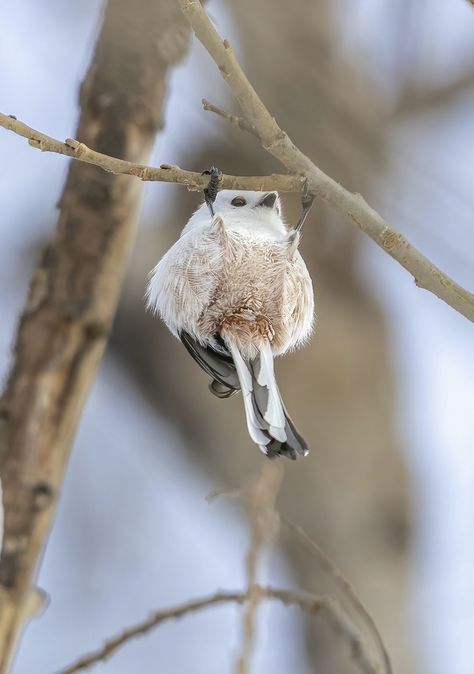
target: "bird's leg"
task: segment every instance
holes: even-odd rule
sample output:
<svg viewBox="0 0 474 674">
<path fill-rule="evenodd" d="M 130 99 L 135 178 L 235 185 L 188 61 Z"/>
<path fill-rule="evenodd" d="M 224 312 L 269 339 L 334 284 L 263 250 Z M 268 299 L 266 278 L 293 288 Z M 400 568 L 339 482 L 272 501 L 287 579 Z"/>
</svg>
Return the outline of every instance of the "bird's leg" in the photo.
<svg viewBox="0 0 474 674">
<path fill-rule="evenodd" d="M 220 180 L 222 173 L 219 169 L 215 167 L 211 167 L 210 170 L 203 171 L 202 175 L 209 175 L 210 179 L 206 188 L 204 188 L 204 195 L 205 201 L 208 207 L 212 217 L 215 215 L 213 205 L 217 196 L 218 188 Z"/>
<path fill-rule="evenodd" d="M 302 205 L 302 211 L 300 219 L 295 228 L 295 231 L 298 232 L 300 231 L 312 207 L 314 200 L 314 194 L 309 193 L 306 185 L 303 193 L 301 201 Z"/>
</svg>

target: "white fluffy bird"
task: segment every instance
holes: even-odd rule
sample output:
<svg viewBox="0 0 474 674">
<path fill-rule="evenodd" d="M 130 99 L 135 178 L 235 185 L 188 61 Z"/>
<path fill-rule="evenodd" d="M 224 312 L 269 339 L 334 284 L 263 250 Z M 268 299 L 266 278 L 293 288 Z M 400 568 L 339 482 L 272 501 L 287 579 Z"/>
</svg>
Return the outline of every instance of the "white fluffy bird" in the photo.
<svg viewBox="0 0 474 674">
<path fill-rule="evenodd" d="M 297 228 L 289 229 L 282 219 L 278 193 L 223 190 L 209 197 L 210 187 L 206 200 L 188 221 L 179 239 L 167 252 L 152 272 L 147 292 L 148 307 L 160 315 L 172 333 L 181 340 L 195 360 L 213 378 L 209 388 L 217 397 L 225 398 L 242 389 L 248 430 L 252 439 L 268 457 L 283 455 L 293 459 L 308 452 L 305 441 L 298 433 L 283 404 L 275 379 L 273 358 L 298 347 L 308 339 L 313 327 L 314 307 L 312 283 L 305 264 L 297 249 L 300 236 L 299 229 L 310 206 L 306 206 Z"/>
</svg>

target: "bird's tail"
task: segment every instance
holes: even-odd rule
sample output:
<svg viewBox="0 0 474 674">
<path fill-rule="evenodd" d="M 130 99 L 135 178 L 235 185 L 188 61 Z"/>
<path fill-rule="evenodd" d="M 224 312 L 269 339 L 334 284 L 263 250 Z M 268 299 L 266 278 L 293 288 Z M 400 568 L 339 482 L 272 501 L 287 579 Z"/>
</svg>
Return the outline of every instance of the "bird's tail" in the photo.
<svg viewBox="0 0 474 674">
<path fill-rule="evenodd" d="M 273 355 L 270 343 L 265 340 L 260 347 L 257 356 L 251 359 L 245 359 L 231 335 L 225 335 L 224 340 L 232 356 L 240 383 L 244 402 L 248 430 L 252 439 L 268 457 L 282 455 L 295 460 L 299 454 L 305 456 L 308 452 L 307 445 L 296 429 L 284 406 L 275 378 L 273 363 Z"/>
</svg>

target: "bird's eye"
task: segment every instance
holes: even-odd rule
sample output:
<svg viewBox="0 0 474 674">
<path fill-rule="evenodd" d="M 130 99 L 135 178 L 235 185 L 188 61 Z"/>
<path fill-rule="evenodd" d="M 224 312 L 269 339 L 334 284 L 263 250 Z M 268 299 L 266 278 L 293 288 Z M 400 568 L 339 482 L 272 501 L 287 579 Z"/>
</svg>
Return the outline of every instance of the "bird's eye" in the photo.
<svg viewBox="0 0 474 674">
<path fill-rule="evenodd" d="M 232 205 L 236 207 L 240 207 L 245 206 L 247 202 L 246 201 L 243 197 L 237 196 L 239 197 L 235 197 L 231 202 L 231 206 Z"/>
</svg>

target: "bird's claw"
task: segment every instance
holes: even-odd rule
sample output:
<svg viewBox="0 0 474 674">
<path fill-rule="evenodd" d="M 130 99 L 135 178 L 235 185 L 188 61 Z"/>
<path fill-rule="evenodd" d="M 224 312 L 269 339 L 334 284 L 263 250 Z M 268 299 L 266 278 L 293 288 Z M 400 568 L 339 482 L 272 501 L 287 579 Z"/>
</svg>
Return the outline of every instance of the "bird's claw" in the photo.
<svg viewBox="0 0 474 674">
<path fill-rule="evenodd" d="M 305 191 L 302 195 L 301 201 L 303 209 L 307 209 L 311 208 L 312 205 L 314 200 L 314 195 L 305 190 Z"/>
<path fill-rule="evenodd" d="M 212 217 L 214 217 L 214 210 L 213 205 L 216 199 L 219 187 L 219 183 L 222 175 L 222 172 L 216 167 L 213 166 L 208 170 L 203 171 L 201 175 L 209 175 L 210 179 L 207 186 L 203 189 L 205 201 L 210 211 Z"/>
<path fill-rule="evenodd" d="M 295 231 L 300 231 L 305 221 L 307 216 L 311 209 L 314 201 L 315 195 L 309 192 L 306 184 L 301 198 L 302 210 L 301 216 L 299 221 L 295 228 Z"/>
</svg>

